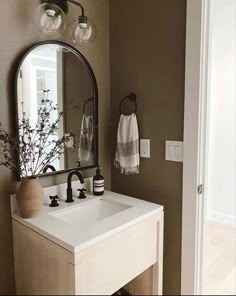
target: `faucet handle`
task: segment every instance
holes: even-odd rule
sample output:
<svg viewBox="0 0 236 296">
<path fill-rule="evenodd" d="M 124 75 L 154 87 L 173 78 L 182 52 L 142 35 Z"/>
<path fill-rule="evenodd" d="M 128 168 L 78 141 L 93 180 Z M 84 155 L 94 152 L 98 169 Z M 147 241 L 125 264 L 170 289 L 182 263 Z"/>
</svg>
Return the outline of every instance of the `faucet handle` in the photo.
<svg viewBox="0 0 236 296">
<path fill-rule="evenodd" d="M 85 199 L 86 197 L 85 192 L 87 192 L 87 190 L 83 188 L 82 189 L 78 189 L 78 190 L 80 193 L 79 197 L 77 198 L 81 199 Z"/>
<path fill-rule="evenodd" d="M 81 167 L 81 161 L 76 161 L 78 167 Z"/>
<path fill-rule="evenodd" d="M 56 200 L 60 200 L 59 199 L 58 195 L 54 196 L 51 196 L 49 197 L 51 201 L 50 207 L 58 207 L 59 205 L 58 201 Z"/>
</svg>

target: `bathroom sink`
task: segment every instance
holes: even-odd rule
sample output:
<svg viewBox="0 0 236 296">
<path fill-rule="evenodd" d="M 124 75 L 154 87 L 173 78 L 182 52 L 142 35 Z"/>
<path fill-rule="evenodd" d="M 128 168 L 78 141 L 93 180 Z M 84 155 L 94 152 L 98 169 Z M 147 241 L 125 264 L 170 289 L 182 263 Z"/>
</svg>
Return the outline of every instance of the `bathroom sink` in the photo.
<svg viewBox="0 0 236 296">
<path fill-rule="evenodd" d="M 131 208 L 131 206 L 121 203 L 116 203 L 106 200 L 100 199 L 88 202 L 87 202 L 62 210 L 57 211 L 50 214 L 54 217 L 68 224 L 75 225 L 79 227 L 87 227 L 93 225 L 99 221 Z"/>
<path fill-rule="evenodd" d="M 75 254 L 108 238 L 155 215 L 163 211 L 163 207 L 158 205 L 113 192 L 105 191 L 103 197 L 97 197 L 87 191 L 87 198 L 83 200 L 76 198 L 78 190 L 74 189 L 74 203 L 66 203 L 66 198 L 63 197 L 64 192 L 66 192 L 67 184 L 65 183 L 44 189 L 45 195 L 45 202 L 40 216 L 32 219 L 24 219 L 20 216 L 16 201 L 15 196 L 12 196 L 12 218 L 22 224 L 64 248 L 70 252 Z M 49 206 L 48 196 L 53 196 L 56 195 L 60 196 L 59 207 L 55 208 Z M 79 184 L 75 183 L 73 187 L 78 188 Z"/>
</svg>

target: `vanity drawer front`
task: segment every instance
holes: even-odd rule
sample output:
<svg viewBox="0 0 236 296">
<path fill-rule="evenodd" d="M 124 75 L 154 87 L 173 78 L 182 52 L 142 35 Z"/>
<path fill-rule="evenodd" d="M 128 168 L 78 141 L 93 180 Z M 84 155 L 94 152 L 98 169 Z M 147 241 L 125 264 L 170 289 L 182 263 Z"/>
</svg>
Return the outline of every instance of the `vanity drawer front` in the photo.
<svg viewBox="0 0 236 296">
<path fill-rule="evenodd" d="M 156 263 L 157 259 L 157 223 L 158 217 L 156 216 L 135 225 L 113 236 L 78 254 L 76 260 L 79 263 L 76 266 L 76 295 L 110 295 L 125 285 L 137 276 Z"/>
</svg>

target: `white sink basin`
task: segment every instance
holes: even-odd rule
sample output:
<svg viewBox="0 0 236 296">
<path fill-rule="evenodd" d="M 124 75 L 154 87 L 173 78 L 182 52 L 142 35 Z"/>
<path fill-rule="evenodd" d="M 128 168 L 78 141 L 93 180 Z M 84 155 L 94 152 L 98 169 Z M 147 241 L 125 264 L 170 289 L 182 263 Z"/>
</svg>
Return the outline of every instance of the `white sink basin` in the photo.
<svg viewBox="0 0 236 296">
<path fill-rule="evenodd" d="M 108 191 L 106 191 L 102 197 L 96 197 L 91 193 L 87 193 L 87 200 L 79 200 L 76 198 L 73 204 L 66 203 L 65 199 L 61 198 L 58 209 L 49 207 L 48 196 L 58 195 L 63 196 L 68 184 L 62 184 L 44 189 L 46 198 L 42 213 L 39 217 L 31 219 L 24 219 L 20 216 L 16 201 L 14 196 L 12 196 L 12 218 L 22 224 L 59 245 L 70 252 L 75 254 L 95 244 L 145 220 L 163 211 L 163 207 L 159 205 L 151 203 L 138 199 Z M 73 187 L 78 188 L 79 184 L 75 183 Z M 78 192 L 75 190 L 75 194 Z"/>
<path fill-rule="evenodd" d="M 93 225 L 99 221 L 114 215 L 128 209 L 132 207 L 122 203 L 116 203 L 106 200 L 100 199 L 98 200 L 90 201 L 83 204 L 73 206 L 73 207 L 51 213 L 52 216 L 62 221 L 75 226 L 82 227 L 87 227 Z"/>
</svg>

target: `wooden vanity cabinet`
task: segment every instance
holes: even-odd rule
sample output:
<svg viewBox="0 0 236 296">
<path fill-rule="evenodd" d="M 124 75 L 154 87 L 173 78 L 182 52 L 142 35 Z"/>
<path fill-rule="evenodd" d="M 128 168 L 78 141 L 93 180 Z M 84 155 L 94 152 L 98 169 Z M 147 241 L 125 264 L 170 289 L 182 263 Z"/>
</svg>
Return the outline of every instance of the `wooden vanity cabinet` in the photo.
<svg viewBox="0 0 236 296">
<path fill-rule="evenodd" d="M 13 219 L 13 228 L 14 250 L 16 283 L 17 295 L 110 295 L 125 285 L 136 294 L 143 295 L 162 295 L 162 272 L 163 250 L 163 211 L 149 218 L 101 241 L 75 254 L 56 244 L 50 240 Z"/>
</svg>

